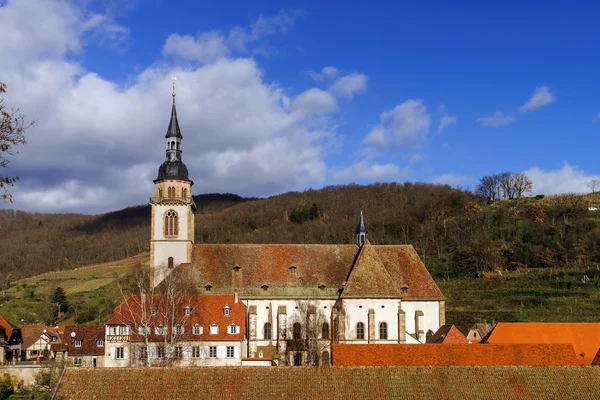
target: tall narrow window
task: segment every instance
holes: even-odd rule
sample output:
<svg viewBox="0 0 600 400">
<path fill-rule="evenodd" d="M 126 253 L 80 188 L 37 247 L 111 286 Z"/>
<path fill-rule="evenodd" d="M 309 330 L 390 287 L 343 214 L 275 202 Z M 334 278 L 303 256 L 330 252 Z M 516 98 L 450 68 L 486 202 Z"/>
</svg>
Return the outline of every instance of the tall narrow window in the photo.
<svg viewBox="0 0 600 400">
<path fill-rule="evenodd" d="M 387 323 L 383 322 L 381 322 L 379 326 L 379 338 L 385 340 L 387 340 L 388 336 Z"/>
<path fill-rule="evenodd" d="M 322 326 L 322 339 L 324 339 L 328 340 L 329 338 L 329 324 L 326 322 L 324 322 Z"/>
<path fill-rule="evenodd" d="M 182 198 L 185 199 L 187 198 L 187 189 L 183 188 L 185 189 L 182 189 Z"/>
<path fill-rule="evenodd" d="M 297 322 L 293 324 L 293 338 L 294 340 L 298 340 L 301 339 L 301 324 L 298 322 Z"/>
<path fill-rule="evenodd" d="M 171 149 L 175 149 L 175 143 L 173 140 L 171 143 Z"/>
<path fill-rule="evenodd" d="M 356 328 L 356 338 L 359 339 L 364 339 L 365 337 L 364 323 L 360 322 L 358 322 Z"/>
<path fill-rule="evenodd" d="M 173 268 L 174 266 L 174 261 L 173 257 L 169 257 L 168 260 L 168 268 Z"/>
<path fill-rule="evenodd" d="M 165 213 L 164 222 L 164 236 L 178 236 L 178 215 L 174 210 L 170 210 Z"/>
<path fill-rule="evenodd" d="M 271 340 L 272 338 L 272 327 L 271 323 L 268 322 L 264 324 L 263 334 L 264 340 Z"/>
<path fill-rule="evenodd" d="M 162 197 L 162 188 L 158 188 L 158 197 Z"/>
</svg>

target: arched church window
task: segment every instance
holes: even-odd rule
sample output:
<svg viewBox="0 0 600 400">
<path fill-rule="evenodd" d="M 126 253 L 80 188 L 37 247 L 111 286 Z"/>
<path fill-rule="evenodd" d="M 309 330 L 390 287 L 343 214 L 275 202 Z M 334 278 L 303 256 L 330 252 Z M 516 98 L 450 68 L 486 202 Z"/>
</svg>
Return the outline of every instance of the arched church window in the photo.
<svg viewBox="0 0 600 400">
<path fill-rule="evenodd" d="M 379 339 L 386 340 L 387 340 L 388 336 L 388 334 L 387 323 L 383 322 L 381 322 L 379 326 Z"/>
<path fill-rule="evenodd" d="M 180 150 L 180 142 L 177 142 L 177 150 Z"/>
<path fill-rule="evenodd" d="M 329 338 L 329 324 L 326 322 L 324 322 L 322 326 L 322 339 L 324 339 L 328 340 Z"/>
<path fill-rule="evenodd" d="M 164 222 L 164 236 L 178 236 L 178 217 L 177 213 L 173 210 L 169 210 L 165 213 Z"/>
<path fill-rule="evenodd" d="M 173 268 L 174 264 L 174 260 L 173 257 L 168 257 L 168 268 Z"/>
<path fill-rule="evenodd" d="M 301 339 L 301 324 L 298 322 L 297 322 L 293 324 L 293 338 L 294 340 L 298 340 Z"/>
<path fill-rule="evenodd" d="M 327 351 L 323 351 L 321 357 L 321 365 L 324 366 L 328 366 L 330 365 L 329 360 L 330 362 L 329 357 L 330 359 L 329 352 Z"/>
<path fill-rule="evenodd" d="M 432 330 L 428 330 L 426 334 L 426 341 L 428 342 L 429 340 L 433 335 L 434 334 Z"/>
<path fill-rule="evenodd" d="M 263 334 L 264 340 L 271 340 L 272 338 L 272 327 L 271 323 L 268 322 L 264 324 Z"/>
<path fill-rule="evenodd" d="M 358 322 L 356 328 L 356 338 L 359 339 L 364 339 L 365 337 L 364 323 L 360 322 Z"/>
<path fill-rule="evenodd" d="M 162 197 L 162 188 L 158 188 L 158 197 Z"/>
<path fill-rule="evenodd" d="M 182 191 L 182 198 L 185 199 L 187 198 L 187 189 L 183 188 Z"/>
<path fill-rule="evenodd" d="M 171 149 L 175 149 L 175 143 L 173 140 L 171 143 Z"/>
</svg>

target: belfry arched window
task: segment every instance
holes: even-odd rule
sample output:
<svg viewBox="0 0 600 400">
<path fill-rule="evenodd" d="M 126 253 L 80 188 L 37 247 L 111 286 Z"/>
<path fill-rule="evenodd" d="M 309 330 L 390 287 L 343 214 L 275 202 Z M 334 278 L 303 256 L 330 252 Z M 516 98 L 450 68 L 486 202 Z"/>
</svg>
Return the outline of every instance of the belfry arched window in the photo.
<svg viewBox="0 0 600 400">
<path fill-rule="evenodd" d="M 182 198 L 185 199 L 187 198 L 187 189 L 183 188 L 182 191 Z"/>
<path fill-rule="evenodd" d="M 175 187 L 168 187 L 168 198 L 174 198 L 175 196 Z"/>
<path fill-rule="evenodd" d="M 178 215 L 174 210 L 170 210 L 165 213 L 164 222 L 164 236 L 178 236 Z"/>
</svg>

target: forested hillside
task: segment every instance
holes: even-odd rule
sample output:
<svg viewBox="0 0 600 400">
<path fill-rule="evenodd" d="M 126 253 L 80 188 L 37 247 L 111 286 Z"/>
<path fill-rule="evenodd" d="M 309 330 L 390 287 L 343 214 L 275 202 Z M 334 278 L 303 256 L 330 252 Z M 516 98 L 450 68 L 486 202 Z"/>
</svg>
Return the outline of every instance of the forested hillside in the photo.
<svg viewBox="0 0 600 400">
<path fill-rule="evenodd" d="M 460 276 L 475 277 L 489 272 L 530 268 L 586 268 L 600 262 L 600 232 L 598 212 L 588 210 L 586 200 L 579 196 L 566 195 L 543 199 L 526 198 L 489 203 L 471 193 L 443 185 L 410 183 L 400 184 L 384 184 L 331 186 L 322 189 L 287 193 L 264 199 L 246 199 L 233 195 L 204 195 L 195 197 L 199 208 L 196 218 L 196 242 L 201 243 L 350 243 L 360 210 L 364 211 L 370 239 L 374 244 L 414 244 L 433 276 L 447 279 Z M 119 259 L 148 251 L 150 215 L 148 206 L 138 206 L 98 216 L 66 214 L 38 214 L 0 210 L 0 240 L 3 255 L 0 259 L 0 283 L 53 270 L 70 269 L 82 265 Z"/>
</svg>

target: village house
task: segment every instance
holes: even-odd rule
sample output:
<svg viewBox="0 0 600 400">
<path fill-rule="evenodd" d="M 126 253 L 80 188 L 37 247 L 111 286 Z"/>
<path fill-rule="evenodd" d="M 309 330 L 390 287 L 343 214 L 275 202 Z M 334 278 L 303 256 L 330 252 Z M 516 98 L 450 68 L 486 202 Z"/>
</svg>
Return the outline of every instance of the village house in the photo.
<svg viewBox="0 0 600 400">
<path fill-rule="evenodd" d="M 65 326 L 64 333 L 64 343 L 67 347 L 67 355 L 69 364 L 73 366 L 88 367 L 103 367 L 105 355 L 105 325 L 91 325 L 87 326 L 75 325 L 73 326 Z"/>
<path fill-rule="evenodd" d="M 246 306 L 235 293 L 227 295 L 186 295 L 170 299 L 168 295 L 144 296 L 132 296 L 116 307 L 112 317 L 106 324 L 105 367 L 154 366 L 189 366 L 193 365 L 214 366 L 241 365 L 246 331 Z"/>
<path fill-rule="evenodd" d="M 472 326 L 467 335 L 467 339 L 473 343 L 477 343 L 481 341 L 481 339 L 485 337 L 492 329 L 494 327 L 494 323 L 484 322 L 479 322 L 481 323 L 476 323 Z"/>
<path fill-rule="evenodd" d="M 273 358 L 283 365 L 330 364 L 330 343 L 425 343 L 445 322 L 445 299 L 412 245 L 373 245 L 367 238 L 368 233 L 362 213 L 354 235 L 354 244 L 323 245 L 313 244 L 194 244 L 194 202 L 192 196 L 193 181 L 189 179 L 188 170 L 182 159 L 182 136 L 178 121 L 174 91 L 171 118 L 166 135 L 166 159 L 159 168 L 154 195 L 149 200 L 152 210 L 150 256 L 153 286 L 158 286 L 176 268 L 189 270 L 201 294 L 229 294 L 237 291 L 248 312 L 248 344 L 244 356 L 252 359 Z"/>
<path fill-rule="evenodd" d="M 2 351 L 0 351 L 0 364 L 4 364 L 6 362 L 11 362 L 19 359 L 21 352 L 22 337 L 20 328 L 6 320 L 4 317 L 0 316 L 0 342 L 2 347 Z"/>
<path fill-rule="evenodd" d="M 590 365 L 594 358 L 600 347 L 600 323 L 588 323 L 528 322 L 524 323 L 508 322 L 499 322 L 493 328 L 481 341 L 481 343 L 498 344 L 515 344 L 538 343 L 550 344 L 555 343 L 571 343 L 576 354 L 578 363 L 584 365 Z"/>
<path fill-rule="evenodd" d="M 55 357 L 51 347 L 62 343 L 63 328 L 57 326 L 55 327 L 50 327 L 39 324 L 34 324 L 30 325 L 23 325 L 19 326 L 22 335 L 23 341 L 21 345 L 21 360 L 27 360 L 50 359 Z"/>
</svg>

